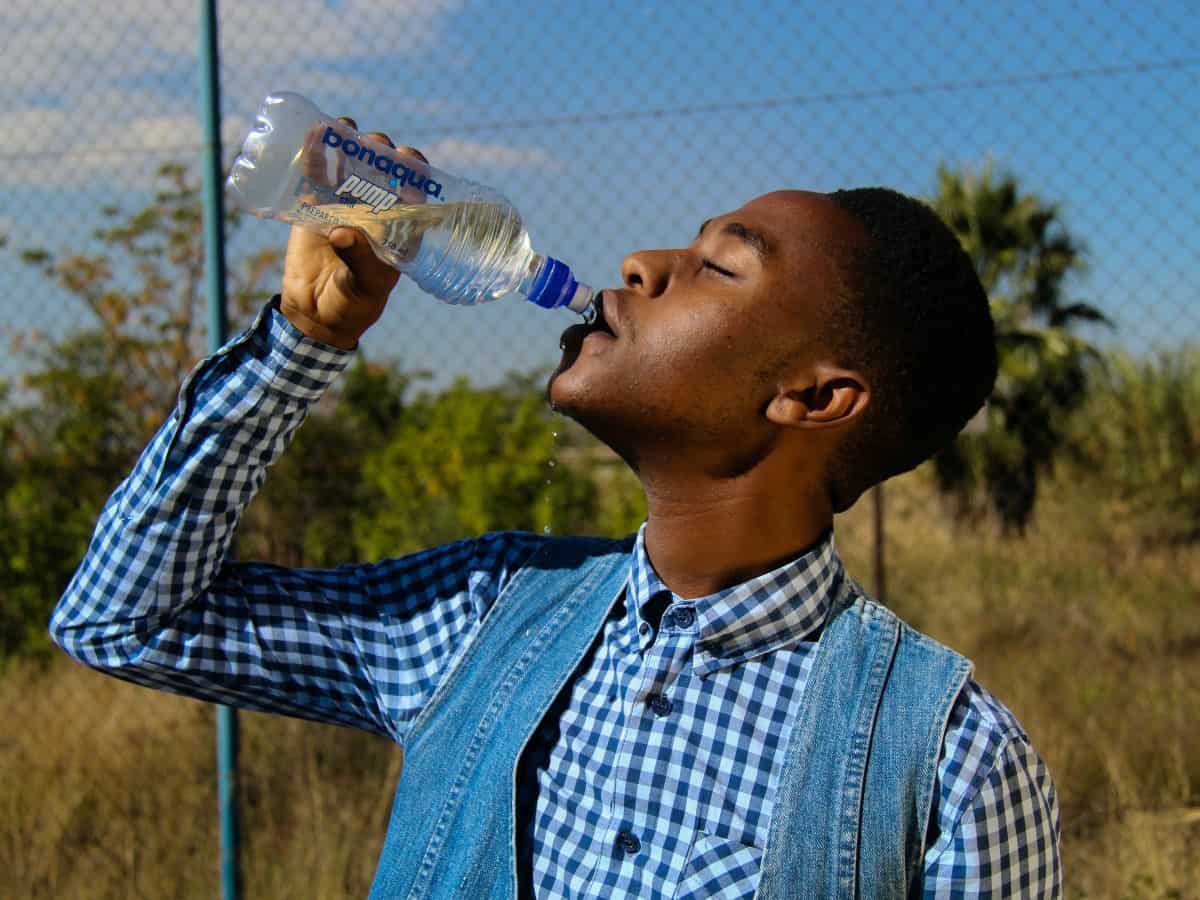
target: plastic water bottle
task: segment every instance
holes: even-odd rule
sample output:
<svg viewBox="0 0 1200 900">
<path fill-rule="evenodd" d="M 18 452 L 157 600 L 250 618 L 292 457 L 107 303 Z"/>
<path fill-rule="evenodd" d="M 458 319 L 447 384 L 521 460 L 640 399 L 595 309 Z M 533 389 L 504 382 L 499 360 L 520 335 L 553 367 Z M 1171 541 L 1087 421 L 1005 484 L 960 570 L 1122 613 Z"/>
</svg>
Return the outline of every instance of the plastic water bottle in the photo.
<svg viewBox="0 0 1200 900">
<path fill-rule="evenodd" d="M 259 108 L 256 125 L 247 136 L 226 183 L 235 202 L 255 216 L 275 218 L 327 234 L 336 226 L 361 228 L 379 257 L 409 275 L 423 290 L 451 304 L 470 305 L 516 291 L 543 308 L 566 307 L 583 314 L 593 298 L 592 288 L 578 282 L 564 262 L 535 253 L 516 208 L 495 190 L 445 173 L 417 159 L 363 136 L 295 92 L 271 93 Z"/>
</svg>

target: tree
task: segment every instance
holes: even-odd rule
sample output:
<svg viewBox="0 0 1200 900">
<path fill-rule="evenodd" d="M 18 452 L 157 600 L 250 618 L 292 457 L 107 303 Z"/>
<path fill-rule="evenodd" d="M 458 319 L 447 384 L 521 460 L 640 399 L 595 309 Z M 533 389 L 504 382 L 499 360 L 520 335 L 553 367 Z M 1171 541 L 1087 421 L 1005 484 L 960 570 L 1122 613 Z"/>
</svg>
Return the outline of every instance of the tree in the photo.
<svg viewBox="0 0 1200 900">
<path fill-rule="evenodd" d="M 974 264 L 987 293 L 996 325 L 999 366 L 997 384 L 984 412 L 953 444 L 934 457 L 935 482 L 951 498 L 956 515 L 966 518 L 991 510 L 1005 534 L 1024 532 L 1036 504 L 1038 476 L 1049 471 L 1066 438 L 1068 414 L 1079 407 L 1087 395 L 1090 374 L 1102 358 L 1094 347 L 1072 331 L 1081 323 L 1112 324 L 1095 306 L 1066 296 L 1069 277 L 1084 272 L 1083 247 L 1062 223 L 1059 207 L 1021 190 L 1014 175 L 997 176 L 988 162 L 978 174 L 968 167 L 960 172 L 939 166 L 937 191 L 930 203 L 957 235 Z"/>
<path fill-rule="evenodd" d="M 1070 423 L 1080 476 L 1100 482 L 1102 490 L 1096 493 L 1114 495 L 1120 502 L 1119 507 L 1146 519 L 1150 527 L 1142 529 L 1154 540 L 1181 543 L 1200 541 L 1200 345 L 1184 344 L 1174 348 L 1162 348 L 1142 360 L 1122 351 L 1112 351 L 1086 404 Z"/>
<path fill-rule="evenodd" d="M 592 529 L 596 517 L 597 487 L 589 472 L 559 463 L 560 436 L 566 426 L 549 410 L 535 376 L 510 376 L 508 383 L 492 388 L 474 388 L 462 377 L 441 393 L 420 395 L 410 403 L 384 446 L 364 461 L 364 488 L 373 500 L 355 520 L 362 553 L 369 558 L 419 550 L 430 545 L 498 529 L 545 530 L 579 532 Z"/>
<path fill-rule="evenodd" d="M 102 207 L 101 214 L 112 223 L 94 231 L 98 251 L 61 254 L 42 248 L 25 248 L 20 257 L 81 301 L 91 318 L 91 325 L 65 341 L 49 344 L 38 360 L 48 373 L 95 363 L 125 388 L 128 405 L 155 417 L 172 406 L 178 384 L 205 350 L 204 246 L 200 188 L 182 163 L 165 163 L 157 172 L 158 189 L 149 205 L 130 215 L 117 206 Z M 230 268 L 228 297 L 231 322 L 244 322 L 274 291 L 265 287 L 278 282 L 283 249 L 273 247 L 245 257 Z M 234 208 L 225 215 L 226 234 L 236 231 L 245 216 Z M 100 355 L 81 358 L 94 351 Z"/>
</svg>

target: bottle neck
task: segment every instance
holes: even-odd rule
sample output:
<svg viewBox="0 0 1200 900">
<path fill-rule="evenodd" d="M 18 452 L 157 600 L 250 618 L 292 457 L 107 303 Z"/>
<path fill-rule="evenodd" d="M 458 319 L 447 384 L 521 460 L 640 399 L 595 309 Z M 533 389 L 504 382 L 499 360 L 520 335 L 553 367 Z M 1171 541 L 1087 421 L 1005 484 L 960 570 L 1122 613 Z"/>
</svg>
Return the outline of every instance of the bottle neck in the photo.
<svg viewBox="0 0 1200 900">
<path fill-rule="evenodd" d="M 535 254 L 517 290 L 531 302 L 544 308 L 566 307 L 581 314 L 591 302 L 593 292 L 590 287 L 578 282 L 567 265 L 556 259 Z"/>
</svg>

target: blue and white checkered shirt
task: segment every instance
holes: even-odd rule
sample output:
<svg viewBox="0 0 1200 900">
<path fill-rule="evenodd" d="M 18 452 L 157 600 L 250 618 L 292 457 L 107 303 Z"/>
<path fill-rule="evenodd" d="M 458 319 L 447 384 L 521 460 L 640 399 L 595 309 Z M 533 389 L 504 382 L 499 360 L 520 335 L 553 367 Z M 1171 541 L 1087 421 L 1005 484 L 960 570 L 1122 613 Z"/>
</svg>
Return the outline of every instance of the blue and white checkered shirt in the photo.
<svg viewBox="0 0 1200 900">
<path fill-rule="evenodd" d="M 212 701 L 362 728 L 400 742 L 495 598 L 543 538 L 525 533 L 495 533 L 396 559 L 329 570 L 300 570 L 224 560 L 238 518 L 310 408 L 353 355 L 306 339 L 271 305 L 253 326 L 197 368 L 184 384 L 179 405 L 106 504 L 88 552 L 51 619 L 53 637 L 74 657 L 124 679 Z M 812 650 L 842 568 L 830 531 L 814 547 L 782 567 L 707 598 L 682 600 L 660 582 L 639 538 L 632 555 L 630 586 L 524 755 L 519 787 L 521 875 L 538 897 L 751 897 L 756 887 L 783 756 L 813 658 Z M 925 867 L 926 897 L 1056 897 L 1061 895 L 1057 801 L 1050 775 L 1012 714 L 973 680 L 959 696 L 946 731 Z"/>
</svg>

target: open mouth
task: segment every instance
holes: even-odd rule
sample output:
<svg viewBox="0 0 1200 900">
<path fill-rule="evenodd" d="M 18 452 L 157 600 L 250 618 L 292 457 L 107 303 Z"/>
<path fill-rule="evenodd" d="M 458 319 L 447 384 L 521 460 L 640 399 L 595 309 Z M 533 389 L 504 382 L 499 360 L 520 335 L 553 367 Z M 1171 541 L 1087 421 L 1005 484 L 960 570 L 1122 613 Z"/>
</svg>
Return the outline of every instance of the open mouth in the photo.
<svg viewBox="0 0 1200 900">
<path fill-rule="evenodd" d="M 592 334 L 598 333 L 607 335 L 611 339 L 616 339 L 617 335 L 607 320 L 605 313 L 605 306 L 604 302 L 605 292 L 599 291 L 585 314 L 590 317 L 584 322 L 571 326 L 564 331 L 560 339 L 560 349 L 577 354 L 585 338 Z"/>
<path fill-rule="evenodd" d="M 606 333 L 613 337 L 617 337 L 616 333 L 606 318 L 606 305 L 604 301 L 606 296 L 605 292 L 601 291 L 597 295 L 591 306 L 594 311 L 594 316 L 589 323 L 593 331 L 601 331 Z"/>
</svg>

